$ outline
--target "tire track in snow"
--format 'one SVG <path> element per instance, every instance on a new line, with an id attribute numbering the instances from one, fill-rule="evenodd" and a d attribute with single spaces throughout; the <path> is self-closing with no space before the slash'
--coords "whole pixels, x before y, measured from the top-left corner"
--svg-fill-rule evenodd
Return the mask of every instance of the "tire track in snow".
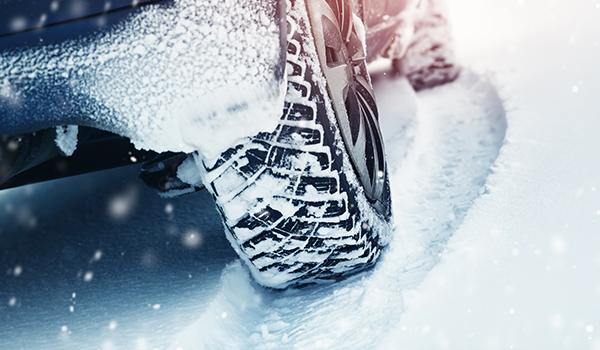
<path id="1" fill-rule="evenodd" d="M 332 285 L 288 290 L 281 292 L 264 289 L 252 282 L 239 262 L 235 262 L 225 269 L 221 278 L 221 291 L 198 320 L 185 331 L 176 335 L 172 345 L 173 349 L 314 349 L 352 349 L 373 348 L 387 331 L 397 324 L 403 312 L 403 293 L 418 285 L 440 259 L 447 240 L 459 226 L 475 198 L 485 191 L 485 181 L 502 145 L 507 125 L 502 103 L 492 83 L 466 70 L 456 82 L 415 95 L 404 79 L 385 78 L 375 84 L 387 148 L 396 225 L 393 239 L 375 268 Z"/>

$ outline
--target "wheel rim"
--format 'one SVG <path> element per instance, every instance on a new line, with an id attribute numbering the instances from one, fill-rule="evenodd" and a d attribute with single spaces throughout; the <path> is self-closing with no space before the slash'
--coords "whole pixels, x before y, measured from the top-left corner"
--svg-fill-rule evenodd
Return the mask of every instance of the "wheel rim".
<path id="1" fill-rule="evenodd" d="M 320 63 L 325 77 L 335 113 L 344 143 L 358 178 L 369 200 L 378 201 L 382 200 L 386 169 L 383 141 L 379 124 L 377 107 L 366 66 L 366 54 L 363 43 L 358 35 L 349 1 L 340 0 L 308 0 L 307 5 Z"/>

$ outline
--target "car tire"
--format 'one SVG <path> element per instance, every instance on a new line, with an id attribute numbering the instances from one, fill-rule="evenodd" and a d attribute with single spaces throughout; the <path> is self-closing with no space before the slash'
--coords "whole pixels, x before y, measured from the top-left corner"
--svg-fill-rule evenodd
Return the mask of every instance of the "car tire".
<path id="1" fill-rule="evenodd" d="M 348 30 L 357 36 L 353 23 L 333 17 L 337 33 L 315 33 L 314 19 L 321 15 L 302 0 L 288 1 L 287 16 L 287 90 L 282 116 L 275 131 L 262 133 L 244 140 L 221 154 L 216 161 L 209 162 L 198 154 L 196 158 L 204 184 L 212 195 L 223 220 L 227 237 L 258 283 L 273 288 L 332 282 L 373 265 L 387 243 L 391 228 L 390 193 L 382 141 L 377 119 L 375 102 L 364 62 L 357 64 L 349 57 L 344 60 L 351 75 L 339 91 L 332 92 L 332 87 L 341 88 L 327 80 L 322 63 L 327 59 L 318 53 L 324 51 L 323 35 L 345 36 Z M 361 87 L 369 96 L 374 114 L 363 115 L 364 100 L 348 102 Z M 329 6 L 327 13 L 337 13 L 330 7 L 340 5 L 349 12 L 349 2 L 319 0 L 318 6 Z M 343 130 L 344 126 L 351 133 L 360 134 L 350 146 Z M 344 101 L 335 101 L 336 94 L 344 97 Z M 355 84 L 357 79 L 362 79 L 359 88 Z"/>

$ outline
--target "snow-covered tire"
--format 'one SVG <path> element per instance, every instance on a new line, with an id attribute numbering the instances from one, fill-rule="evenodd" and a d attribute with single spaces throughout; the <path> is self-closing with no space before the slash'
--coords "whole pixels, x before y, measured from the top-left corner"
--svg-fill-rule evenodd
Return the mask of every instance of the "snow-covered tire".
<path id="1" fill-rule="evenodd" d="M 256 280 L 264 286 L 275 288 L 323 282 L 330 282 L 373 265 L 387 242 L 391 224 L 390 196 L 385 163 L 379 165 L 384 171 L 375 172 L 382 186 L 374 199 L 366 194 L 349 153 L 353 148 L 346 146 L 340 131 L 339 120 L 363 117 L 336 115 L 326 80 L 320 66 L 307 8 L 303 0 L 288 1 L 287 16 L 287 75 L 288 85 L 282 117 L 275 131 L 256 135 L 227 150 L 212 165 L 198 157 L 204 183 L 213 196 L 226 228 L 227 237 Z M 384 146 L 370 144 L 361 148 L 365 157 L 377 157 L 373 150 L 369 153 L 363 149 Z M 363 135 L 363 141 L 368 143 L 373 140 Z"/>

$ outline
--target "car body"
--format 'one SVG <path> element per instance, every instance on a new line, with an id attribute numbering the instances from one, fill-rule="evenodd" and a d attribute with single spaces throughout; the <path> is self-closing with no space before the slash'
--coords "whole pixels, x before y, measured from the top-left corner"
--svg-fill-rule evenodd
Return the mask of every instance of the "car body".
<path id="1" fill-rule="evenodd" d="M 205 114 L 221 114 L 229 118 L 247 111 L 250 100 L 263 100 L 274 106 L 280 97 L 283 72 L 280 19 L 281 11 L 276 1 L 265 1 L 264 5 L 245 10 L 251 23 L 262 20 L 262 27 L 243 25 L 232 29 L 234 19 L 223 18 L 210 24 L 230 30 L 229 34 L 243 33 L 263 38 L 260 42 L 246 44 L 246 49 L 261 45 L 264 52 L 252 58 L 242 49 L 227 57 L 231 62 L 205 52 L 209 42 L 221 52 L 232 51 L 235 42 L 218 37 L 221 33 L 199 34 L 207 28 L 194 27 L 182 35 L 178 32 L 186 23 L 201 24 L 212 21 L 206 13 L 233 13 L 236 4 L 164 0 L 159 1 L 29 0 L 25 1 L 8 1 L 0 10 L 0 93 L 0 126 L 2 161 L 0 168 L 0 183 L 3 188 L 119 166 L 151 160 L 159 153 L 196 150 L 182 139 L 183 132 L 194 129 L 194 120 L 180 116 L 188 112 L 182 106 L 224 100 L 235 90 L 243 90 L 229 81 L 225 73 L 231 65 L 252 60 L 260 71 L 247 79 L 251 84 L 265 87 L 247 97 L 225 101 Z M 53 128 L 76 124 L 79 128 L 78 149 L 72 157 L 59 157 L 65 153 L 54 144 Z M 222 122 L 218 117 L 214 124 L 195 125 L 199 133 Z M 227 144 L 239 136 L 232 130 L 230 139 L 213 141 Z M 220 78 L 200 76 L 205 71 L 220 73 Z M 201 7 L 205 14 L 182 16 Z M 207 68 L 197 64 L 200 54 L 204 54 Z M 271 7 L 267 17 L 258 10 Z M 92 164 L 85 165 L 85 159 L 100 160 Z M 131 145 L 119 137 L 131 140 L 135 145 Z M 126 97 L 130 100 L 129 106 L 122 100 Z M 258 132 L 256 125 L 248 130 Z M 276 110 L 275 121 L 281 111 Z"/>

